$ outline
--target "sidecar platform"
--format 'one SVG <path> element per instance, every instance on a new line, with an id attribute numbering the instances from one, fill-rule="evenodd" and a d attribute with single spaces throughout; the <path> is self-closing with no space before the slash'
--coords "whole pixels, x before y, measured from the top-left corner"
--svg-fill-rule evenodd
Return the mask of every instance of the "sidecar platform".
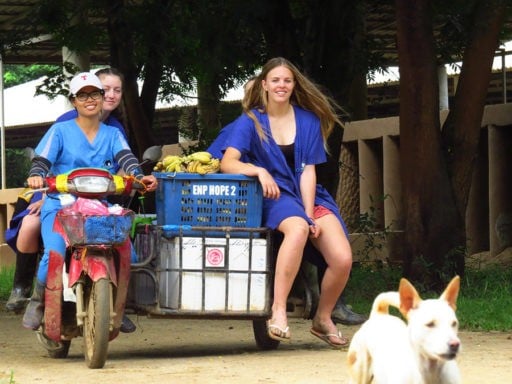
<path id="1" fill-rule="evenodd" d="M 211 236 L 212 227 L 172 227 L 150 224 L 136 226 L 134 245 L 138 262 L 132 263 L 130 285 L 126 307 L 138 313 L 153 317 L 175 317 L 228 318 L 245 319 L 268 318 L 270 313 L 273 272 L 272 248 L 270 230 L 266 228 L 255 228 L 215 227 L 215 236 Z"/>

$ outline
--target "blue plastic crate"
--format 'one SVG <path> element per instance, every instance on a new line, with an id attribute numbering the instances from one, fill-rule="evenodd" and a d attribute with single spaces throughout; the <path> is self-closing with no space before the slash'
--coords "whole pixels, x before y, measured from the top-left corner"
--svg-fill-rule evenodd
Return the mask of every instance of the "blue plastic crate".
<path id="1" fill-rule="evenodd" d="M 167 225 L 229 227 L 260 227 L 261 222 L 263 198 L 261 186 L 257 178 L 231 174 L 211 174 L 203 175 L 188 173 L 153 173 L 159 182 L 156 192 L 157 225 Z M 215 233 L 208 233 L 209 236 L 215 236 Z"/>

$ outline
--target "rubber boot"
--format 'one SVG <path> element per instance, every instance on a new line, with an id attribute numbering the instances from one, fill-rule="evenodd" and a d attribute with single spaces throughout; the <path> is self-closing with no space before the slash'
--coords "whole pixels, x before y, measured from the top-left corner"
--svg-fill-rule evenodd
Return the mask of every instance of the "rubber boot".
<path id="1" fill-rule="evenodd" d="M 344 325 L 357 325 L 361 324 L 367 320 L 366 316 L 353 312 L 351 308 L 345 304 L 344 300 L 343 293 L 339 297 L 331 316 L 334 323 L 340 323 Z"/>
<path id="2" fill-rule="evenodd" d="M 22 324 L 25 328 L 34 330 L 38 329 L 42 321 L 44 313 L 44 306 L 45 286 L 46 285 L 37 280 L 34 289 L 32 296 L 24 314 Z"/>
<path id="3" fill-rule="evenodd" d="M 13 288 L 6 304 L 6 309 L 10 311 L 19 312 L 23 309 L 29 298 L 32 288 L 34 276 L 37 264 L 37 253 L 25 253 L 17 252 L 16 257 L 16 261 L 15 272 L 13 282 Z"/>
<path id="4" fill-rule="evenodd" d="M 136 330 L 136 326 L 129 318 L 126 314 L 123 314 L 122 321 L 120 328 L 120 332 L 127 333 L 131 333 L 135 331 Z"/>

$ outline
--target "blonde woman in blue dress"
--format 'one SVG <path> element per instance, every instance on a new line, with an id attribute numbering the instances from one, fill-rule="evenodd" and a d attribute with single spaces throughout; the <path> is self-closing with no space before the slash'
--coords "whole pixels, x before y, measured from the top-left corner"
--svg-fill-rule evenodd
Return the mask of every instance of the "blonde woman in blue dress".
<path id="1" fill-rule="evenodd" d="M 312 322 L 311 333 L 335 348 L 340 348 L 348 345 L 348 341 L 337 328 L 331 318 L 331 314 L 338 298 L 346 285 L 352 264 L 352 255 L 346 228 L 335 202 L 324 188 L 317 184 L 315 166 L 326 161 L 325 141 L 335 125 L 342 125 L 334 109 L 334 104 L 290 62 L 283 58 L 274 58 L 267 62 L 243 101 L 243 114 L 233 123 L 232 132 L 225 144 L 221 167 L 223 173 L 236 173 L 258 177 L 263 189 L 263 225 L 283 233 L 283 241 L 278 251 L 275 270 L 274 295 L 271 318 L 267 321 L 268 337 L 285 342 L 291 338 L 286 311 L 287 299 L 300 266 L 304 248 L 308 237 L 324 257 L 327 267 L 322 281 L 318 308 Z M 249 163 L 240 161 L 243 156 Z"/>

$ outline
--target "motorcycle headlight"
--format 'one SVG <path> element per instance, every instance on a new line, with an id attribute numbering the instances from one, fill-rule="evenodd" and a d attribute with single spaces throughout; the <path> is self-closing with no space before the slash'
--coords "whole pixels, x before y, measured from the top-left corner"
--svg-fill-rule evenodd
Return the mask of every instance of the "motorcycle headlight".
<path id="1" fill-rule="evenodd" d="M 73 178 L 72 182 L 76 191 L 80 193 L 99 193 L 101 194 L 115 191 L 115 186 L 112 185 L 111 180 L 104 177 L 92 176 L 81 176 Z"/>
<path id="2" fill-rule="evenodd" d="M 84 197 L 92 197 L 96 198 L 110 194 L 113 194 L 116 190 L 116 186 L 113 180 L 113 176 L 107 171 L 102 169 L 88 168 L 82 168 L 74 170 L 68 174 L 63 174 L 55 176 L 55 189 L 60 192 L 65 193 L 70 193 L 78 195 L 84 195 Z"/>

